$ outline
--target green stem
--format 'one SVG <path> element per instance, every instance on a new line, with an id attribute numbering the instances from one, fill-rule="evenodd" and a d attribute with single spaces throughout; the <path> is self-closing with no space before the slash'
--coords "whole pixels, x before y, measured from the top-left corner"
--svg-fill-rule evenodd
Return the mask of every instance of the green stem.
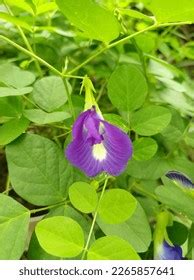
<path id="1" fill-rule="evenodd" d="M 29 56 L 35 59 L 40 62 L 40 63 L 44 65 L 53 72 L 58 75 L 62 77 L 71 78 L 79 79 L 83 79 L 83 77 L 81 76 L 77 76 L 66 74 L 63 73 L 58 70 L 50 64 L 32 52 L 24 48 L 11 40 L 6 37 L 2 35 L 0 35 L 0 39 L 1 39 L 5 41 L 17 49 Z"/>
<path id="2" fill-rule="evenodd" d="M 30 210 L 31 215 L 32 214 L 37 213 L 42 211 L 51 209 L 56 207 L 65 205 L 67 202 L 68 201 L 64 201 L 57 203 L 53 205 L 48 206 L 37 209 L 34 209 Z"/>
<path id="3" fill-rule="evenodd" d="M 108 176 L 105 180 L 102 190 L 102 191 L 99 198 L 94 214 L 92 223 L 88 236 L 86 244 L 83 251 L 82 258 L 80 259 L 84 260 L 90 244 L 90 242 L 94 228 L 96 221 L 96 217 L 97 219 L 98 212 L 100 205 L 102 199 L 108 182 L 109 177 Z"/>
<path id="4" fill-rule="evenodd" d="M 156 23 L 144 29 L 129 35 L 121 39 L 116 41 L 105 47 L 99 50 L 90 57 L 87 59 L 82 63 L 67 73 L 70 74 L 71 74 L 78 70 L 87 64 L 95 58 L 106 51 L 107 50 L 116 46 L 120 44 L 122 44 L 135 37 L 143 33 L 162 27 L 171 26 L 184 25 L 188 24 L 192 24 L 192 22 L 190 21 L 187 21 L 183 22 L 165 23 L 160 24 Z"/>
<path id="5" fill-rule="evenodd" d="M 34 53 L 32 48 L 24 32 L 20 26 L 16 25 L 17 28 L 27 48 L 30 52 Z M 34 61 L 34 62 L 38 72 L 39 72 L 40 76 L 43 76 L 41 68 L 37 60 Z M 3 1 L 4 4 L 8 12 L 11 16 L 15 16 L 14 15 L 10 8 L 6 2 L 7 1 Z"/>
<path id="6" fill-rule="evenodd" d="M 66 80 L 67 79 L 63 79 L 67 95 L 69 108 L 71 112 L 72 116 L 75 122 L 76 117 L 75 114 L 75 112 L 72 100 L 70 91 L 69 90 L 68 84 Z"/>

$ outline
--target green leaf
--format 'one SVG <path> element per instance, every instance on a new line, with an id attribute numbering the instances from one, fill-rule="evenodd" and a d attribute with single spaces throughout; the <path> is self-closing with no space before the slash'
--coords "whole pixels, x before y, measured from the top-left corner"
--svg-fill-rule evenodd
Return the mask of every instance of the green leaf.
<path id="1" fill-rule="evenodd" d="M 66 119 L 71 117 L 72 116 L 68 113 L 64 112 L 55 112 L 49 113 L 42 111 L 44 110 L 36 109 L 27 109 L 29 110 L 24 110 L 24 114 L 26 118 L 27 118 L 31 121 L 38 124 L 44 124 L 56 122 L 60 122 Z"/>
<path id="2" fill-rule="evenodd" d="M 7 145 L 21 135 L 27 128 L 29 124 L 29 122 L 25 117 L 21 116 L 20 118 L 13 119 L 0 126 L 0 145 Z"/>
<path id="3" fill-rule="evenodd" d="M 194 22 L 194 0 L 183 0 L 185 1 L 179 0 L 170 0 L 172 1 L 164 0 L 150 0 L 149 3 L 148 8 L 152 11 L 156 18 L 159 23 L 176 22 L 183 22 L 185 21 Z"/>
<path id="4" fill-rule="evenodd" d="M 4 87 L 0 87 L 0 99 L 1 97 L 12 96 L 18 96 L 27 94 L 31 92 L 32 92 L 33 88 L 32 87 L 18 88 L 19 89 Z"/>
<path id="5" fill-rule="evenodd" d="M 194 258 L 194 223 L 192 223 L 189 233 L 188 244 L 188 257 L 193 260 Z"/>
<path id="6" fill-rule="evenodd" d="M 139 203 L 137 203 L 137 206 L 134 213 L 133 214 L 128 220 L 121 224 L 112 225 L 110 224 L 105 223 L 100 217 L 97 218 L 97 222 L 102 231 L 107 235 L 112 235 L 117 236 L 129 242 L 134 248 L 137 252 L 143 252 L 147 251 L 152 239 L 150 227 L 147 218 L 143 209 Z"/>
<path id="7" fill-rule="evenodd" d="M 113 105 L 120 110 L 131 111 L 135 110 L 141 107 L 145 100 L 147 94 L 148 88 L 146 80 L 142 72 L 136 66 L 132 65 L 122 65 L 117 68 L 113 73 L 110 78 L 108 82 L 108 95 Z"/>
<path id="8" fill-rule="evenodd" d="M 104 119 L 114 125 L 118 127 L 126 133 L 130 130 L 129 129 L 127 122 L 124 121 L 121 116 L 114 114 L 103 114 Z"/>
<path id="9" fill-rule="evenodd" d="M 93 243 L 88 252 L 87 259 L 90 260 L 139 260 L 140 258 L 131 245 L 126 241 L 122 239 L 115 236 L 108 236 L 100 238 Z"/>
<path id="10" fill-rule="evenodd" d="M 35 205 L 45 205 L 54 204 L 63 200 L 67 195 L 67 187 L 69 183 L 69 169 L 67 161 L 65 159 L 64 154 L 55 143 L 48 139 L 37 135 L 27 134 L 6 147 L 6 153 L 9 172 L 12 185 L 15 191 L 24 199 Z"/>
<path id="11" fill-rule="evenodd" d="M 27 30 L 32 32 L 32 28 L 31 27 L 28 23 L 21 19 L 13 16 L 6 13 L 0 12 L 0 19 L 5 21 L 8 22 L 9 22 L 17 26 L 19 26 Z"/>
<path id="12" fill-rule="evenodd" d="M 161 132 L 162 136 L 163 136 L 169 141 L 171 141 L 175 143 L 179 142 L 183 136 L 185 129 L 185 124 L 183 119 L 179 113 L 175 110 L 171 108 L 171 112 L 172 116 L 171 120 L 168 126 Z"/>
<path id="13" fill-rule="evenodd" d="M 132 18 L 145 20 L 145 21 L 153 23 L 151 22 L 153 22 L 153 18 L 150 17 L 136 10 L 129 9 L 125 9 L 119 8 L 119 12 L 121 15 L 125 15 L 130 17 Z"/>
<path id="14" fill-rule="evenodd" d="M 154 157 L 149 160 L 143 161 L 137 161 L 133 159 L 129 161 L 127 169 L 127 172 L 129 175 L 139 179 L 153 180 L 157 179 L 164 175 L 169 169 L 170 168 L 169 165 L 168 161 L 163 157 L 160 156 L 156 154 Z"/>
<path id="15" fill-rule="evenodd" d="M 15 260 L 20 259 L 25 247 L 28 231 L 30 217 L 30 213 L 27 209 L 17 202 L 8 196 L 0 194 L 0 260 Z"/>
<path id="16" fill-rule="evenodd" d="M 143 137 L 138 139 L 133 142 L 134 153 L 133 156 L 135 160 L 148 160 L 151 158 L 156 154 L 158 147 L 157 143 L 154 139 L 150 138 L 143 138 Z"/>
<path id="17" fill-rule="evenodd" d="M 64 217 L 50 217 L 52 218 L 45 219 L 38 223 L 36 227 L 36 233 L 38 240 L 40 244 L 46 252 L 55 256 L 62 257 L 74 257 L 80 254 L 83 249 L 84 243 L 84 235 L 82 229 L 79 224 L 70 218 Z"/>
<path id="18" fill-rule="evenodd" d="M 0 66 L 0 82 L 1 82 L 8 86 L 21 89 L 33 83 L 35 79 L 35 75 L 31 72 L 22 70 L 18 67 L 11 64 L 3 64 L 1 65 Z"/>
<path id="19" fill-rule="evenodd" d="M 47 216 L 47 217 L 62 216 L 68 217 L 76 221 L 81 227 L 84 232 L 85 240 L 86 243 L 88 238 L 88 237 L 91 227 L 92 220 L 87 219 L 87 216 L 85 217 L 76 210 L 73 208 L 67 205 L 62 205 L 62 206 L 52 209 Z M 91 239 L 90 243 L 94 242 L 95 238 L 94 233 L 92 233 Z"/>
<path id="20" fill-rule="evenodd" d="M 89 38 L 99 40 L 107 43 L 118 37 L 120 29 L 118 22 L 112 13 L 97 4 L 91 0 L 73 0 L 75 1 L 67 0 L 66 1 L 60 0 L 55 0 L 59 8 L 72 24 L 76 26 L 82 32 L 83 36 Z"/>
<path id="21" fill-rule="evenodd" d="M 106 191 L 101 201 L 98 213 L 99 213 L 100 218 L 105 222 L 109 224 L 116 224 L 121 223 L 125 221 L 132 215 L 136 208 L 137 204 L 137 202 L 135 198 L 128 192 L 122 189 L 114 189 Z"/>
<path id="22" fill-rule="evenodd" d="M 171 114 L 170 110 L 161 106 L 150 105 L 150 106 L 144 108 L 136 112 L 132 115 L 131 121 L 131 125 L 133 130 L 140 135 L 146 136 L 150 136 L 158 133 L 162 131 L 170 122 L 171 118 Z"/>
<path id="23" fill-rule="evenodd" d="M 32 14 L 34 14 L 32 7 L 28 4 L 26 0 L 16 0 L 18 1 L 12 0 L 6 0 L 7 4 L 11 6 L 14 6 L 28 12 Z"/>
<path id="24" fill-rule="evenodd" d="M 9 117 L 10 118 L 20 117 L 22 112 L 22 106 L 21 99 L 16 97 L 2 97 L 4 98 L 0 98 L 0 121 L 2 117 L 7 117 L 9 121 Z"/>
<path id="25" fill-rule="evenodd" d="M 39 106 L 43 109 L 48 112 L 51 112 L 57 109 L 63 105 L 67 100 L 67 91 L 64 85 L 62 78 L 54 76 L 48 76 L 50 77 L 45 77 L 37 81 L 34 85 L 34 89 L 32 95 L 32 96 L 34 100 L 37 104 Z M 70 90 L 70 85 L 68 84 L 69 92 Z"/>
<path id="26" fill-rule="evenodd" d="M 174 221 L 172 226 L 167 227 L 167 230 L 168 236 L 172 243 L 180 246 L 184 244 L 187 239 L 188 235 L 188 230 L 186 226 L 184 224 Z"/>
<path id="27" fill-rule="evenodd" d="M 156 194 L 159 200 L 166 205 L 172 209 L 178 212 L 180 212 L 186 215 L 193 221 L 194 221 L 194 198 L 193 198 L 190 196 L 180 188 L 173 184 L 169 184 L 168 186 L 160 186 L 157 188 L 156 189 Z"/>
<path id="28" fill-rule="evenodd" d="M 69 191 L 69 197 L 72 204 L 75 208 L 84 213 L 89 213 L 93 212 L 96 208 L 98 200 L 98 198 L 97 194 L 95 190 L 90 184 L 83 182 L 75 182 L 74 184 L 70 186 Z"/>

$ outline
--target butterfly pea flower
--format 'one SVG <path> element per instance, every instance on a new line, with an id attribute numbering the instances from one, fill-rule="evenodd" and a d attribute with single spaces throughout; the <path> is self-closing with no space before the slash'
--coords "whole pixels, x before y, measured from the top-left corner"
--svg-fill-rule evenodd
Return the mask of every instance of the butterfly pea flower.
<path id="1" fill-rule="evenodd" d="M 191 180 L 191 179 L 187 177 L 187 176 L 182 173 L 178 171 L 168 171 L 170 172 L 166 173 L 166 177 L 174 181 L 174 182 L 179 184 L 189 189 L 192 188 L 194 188 L 194 184 Z"/>
<path id="2" fill-rule="evenodd" d="M 73 126 L 72 133 L 73 140 L 67 147 L 66 152 L 66 156 L 69 161 L 75 166 L 80 169 L 88 176 L 93 177 L 97 175 L 102 172 L 105 172 L 113 176 L 117 176 L 124 171 L 128 161 L 132 155 L 132 144 L 130 139 L 127 134 L 117 127 L 111 124 L 103 119 L 102 115 L 96 112 L 96 107 L 92 105 L 92 107 L 79 115 Z"/>
<path id="3" fill-rule="evenodd" d="M 174 245 L 171 246 L 171 245 L 164 240 L 160 246 L 159 245 L 156 259 L 161 260 L 182 260 L 184 259 L 182 254 L 182 250 L 180 246 Z"/>

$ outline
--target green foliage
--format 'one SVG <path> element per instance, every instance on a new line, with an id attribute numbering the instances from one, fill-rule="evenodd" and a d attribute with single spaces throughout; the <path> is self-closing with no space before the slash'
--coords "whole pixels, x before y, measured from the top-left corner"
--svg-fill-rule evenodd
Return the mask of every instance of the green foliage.
<path id="1" fill-rule="evenodd" d="M 171 119 L 171 115 L 170 111 L 166 108 L 159 106 L 152 105 L 141 109 L 133 114 L 131 120 L 131 124 L 134 131 L 139 134 L 145 136 L 150 136 L 156 134 L 160 132 L 169 124 Z"/>
<path id="2" fill-rule="evenodd" d="M 82 230 L 78 223 L 73 220 L 73 219 L 65 217 L 54 217 L 45 219 L 38 223 L 36 227 L 36 232 L 38 240 L 43 249 L 47 252 L 56 256 L 61 257 L 74 257 L 78 255 L 82 251 L 84 243 L 84 235 Z"/>
<path id="3" fill-rule="evenodd" d="M 142 208 L 139 203 L 138 203 L 134 213 L 132 215 L 128 220 L 123 223 L 119 224 L 115 224 L 113 225 L 106 223 L 99 217 L 97 220 L 98 225 L 99 225 L 103 232 L 107 235 L 112 235 L 117 236 L 129 242 L 137 252 L 145 252 L 148 248 L 150 244 L 151 240 L 151 232 L 149 224 L 145 214 Z"/>
<path id="4" fill-rule="evenodd" d="M 112 13 L 103 8 L 96 4 L 91 0 L 75 0 L 73 1 L 69 0 L 65 1 L 59 0 L 55 0 L 60 9 L 63 13 L 70 21 L 73 24 L 80 30 L 82 31 L 82 35 L 87 38 L 99 40 L 107 43 L 118 37 L 119 33 L 119 25 L 116 19 Z M 77 16 L 79 12 L 79 17 Z"/>
<path id="5" fill-rule="evenodd" d="M 101 219 L 105 222 L 109 224 L 117 224 L 121 223 L 125 221 L 132 215 L 135 210 L 137 202 L 136 201 L 134 197 L 128 192 L 124 190 L 120 189 L 112 189 L 114 190 L 110 190 L 106 191 L 102 199 L 99 210 L 99 214 Z"/>
<path id="6" fill-rule="evenodd" d="M 182 172 L 194 182 L 193 166 L 194 158 L 194 74 L 193 69 L 194 47 L 193 26 L 188 24 L 194 23 L 194 0 L 179 1 L 137 0 L 65 0 L 8 0 L 0 2 L 0 193 L 0 259 L 34 259 L 47 260 L 62 259 L 140 259 L 136 252 L 141 253 L 142 259 L 154 259 L 157 249 L 157 241 L 165 239 L 182 247 L 184 256 L 190 260 L 194 259 L 194 205 L 194 191 L 172 181 L 165 176 L 168 171 Z M 79 157 L 84 145 L 81 137 L 88 133 L 88 125 L 92 135 L 87 135 L 91 144 L 85 152 L 93 155 L 93 139 L 98 129 L 104 145 L 106 140 L 107 155 L 116 167 L 120 160 L 119 144 L 113 148 L 114 141 L 110 143 L 102 120 L 100 126 L 90 123 L 85 118 L 82 132 L 83 119 L 75 123 L 76 119 L 84 110 L 91 109 L 92 105 L 96 106 L 98 114 L 106 121 L 119 128 L 131 139 L 133 150 L 132 157 L 118 177 L 104 172 L 89 178 L 66 159 L 66 148 L 75 137 L 76 130 L 80 136 L 78 156 L 82 162 L 92 167 L 93 162 Z M 118 161 L 113 157 L 115 148 L 118 152 Z M 96 160 L 97 165 L 105 163 Z M 117 136 L 113 132 L 111 138 Z"/>
<path id="7" fill-rule="evenodd" d="M 154 139 L 150 138 L 143 138 L 143 137 L 138 139 L 133 142 L 134 151 L 134 155 L 133 156 L 135 160 L 148 160 L 154 156 L 157 151 L 158 147 L 157 143 Z"/>
<path id="8" fill-rule="evenodd" d="M 16 260 L 20 258 L 24 250 L 27 237 L 29 223 L 30 215 L 29 210 L 24 207 L 14 200 L 6 195 L 0 194 L 0 260 Z"/>
<path id="9" fill-rule="evenodd" d="M 127 112 L 140 108 L 145 100 L 146 96 L 148 90 L 146 80 L 142 72 L 136 66 L 132 65 L 125 65 L 118 67 L 113 73 L 108 82 L 108 95 L 113 105 L 117 108 L 121 110 L 127 111 Z"/>
<path id="10" fill-rule="evenodd" d="M 89 213 L 93 212 L 96 208 L 98 200 L 97 194 L 95 190 L 91 185 L 84 182 L 75 182 L 74 184 L 69 187 L 69 194 L 70 200 L 73 206 L 80 211 L 84 213 Z"/>
<path id="11" fill-rule="evenodd" d="M 32 96 L 37 105 L 41 107 L 43 109 L 48 112 L 51 112 L 57 109 L 63 105 L 67 100 L 67 91 L 64 85 L 63 80 L 59 77 L 51 76 L 40 79 L 36 82 L 34 86 L 34 90 L 33 91 Z M 68 90 L 70 90 L 70 86 L 68 84 Z"/>
<path id="12" fill-rule="evenodd" d="M 56 203 L 64 200 L 67 195 L 68 179 L 69 173 L 68 164 L 65 159 L 61 150 L 50 140 L 37 135 L 27 134 L 6 147 L 6 153 L 11 182 L 12 182 L 14 190 L 22 197 L 28 201 L 36 205 L 47 205 Z M 26 172 L 23 172 L 24 168 Z"/>
<path id="13" fill-rule="evenodd" d="M 69 113 L 65 112 L 54 112 L 48 113 L 42 110 L 38 109 L 27 109 L 29 110 L 25 110 L 24 113 L 25 117 L 31 121 L 38 124 L 45 124 L 57 122 L 60 122 L 71 117 L 71 116 Z"/>
<path id="14" fill-rule="evenodd" d="M 184 2 L 180 0 L 170 0 L 172 1 L 164 0 L 163 1 L 157 0 L 152 0 L 148 2 L 148 6 L 156 17 L 157 21 L 161 23 L 183 21 L 189 21 L 193 22 L 194 20 L 194 1 L 192 0 L 184 0 Z"/>
<path id="15" fill-rule="evenodd" d="M 106 236 L 108 237 L 103 237 L 94 242 L 92 246 L 90 248 L 88 252 L 88 260 L 139 260 L 140 258 L 130 244 L 126 241 L 115 236 Z"/>

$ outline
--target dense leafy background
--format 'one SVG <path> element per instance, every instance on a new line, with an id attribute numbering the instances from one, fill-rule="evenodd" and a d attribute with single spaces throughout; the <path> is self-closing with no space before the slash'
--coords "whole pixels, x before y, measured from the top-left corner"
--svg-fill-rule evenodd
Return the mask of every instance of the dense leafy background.
<path id="1" fill-rule="evenodd" d="M 164 176 L 168 170 L 179 170 L 194 180 L 194 62 L 194 0 L 188 0 L 95 0 L 54 1 L 44 0 L 0 0 L 0 192 L 0 259 L 153 259 L 153 239 L 159 213 L 166 211 L 170 216 L 167 229 L 169 241 L 182 246 L 185 258 L 194 259 L 194 192 L 175 184 Z M 106 120 L 119 127 L 129 135 L 133 141 L 134 153 L 124 173 L 116 178 L 109 178 L 104 196 L 99 200 L 105 179 L 104 173 L 95 178 L 88 178 L 68 162 L 64 155 L 64 149 L 69 142 L 73 121 L 84 108 L 84 92 L 80 95 L 81 83 L 86 74 L 96 88 L 95 97 Z M 91 83 L 84 83 L 86 92 L 92 90 Z M 97 220 L 91 233 L 91 227 L 94 217 Z"/>

